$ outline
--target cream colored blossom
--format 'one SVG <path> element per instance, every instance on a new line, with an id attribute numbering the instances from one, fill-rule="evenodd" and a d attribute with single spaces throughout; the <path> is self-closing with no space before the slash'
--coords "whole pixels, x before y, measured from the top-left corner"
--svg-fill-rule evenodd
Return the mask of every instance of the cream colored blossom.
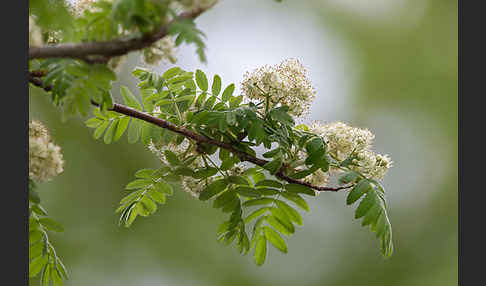
<path id="1" fill-rule="evenodd" d="M 184 139 L 181 144 L 176 145 L 175 143 L 171 142 L 167 144 L 154 143 L 151 139 L 147 148 L 153 153 L 166 165 L 170 165 L 165 155 L 165 150 L 169 150 L 176 154 L 179 159 L 181 159 L 191 155 L 197 155 L 196 147 L 190 144 L 187 139 Z M 195 161 L 191 162 L 193 167 L 199 167 L 201 164 L 201 160 L 199 156 Z"/>
<path id="2" fill-rule="evenodd" d="M 358 159 L 353 160 L 359 166 L 350 166 L 350 168 L 360 172 L 367 177 L 377 179 L 379 180 L 383 178 L 386 173 L 388 169 L 392 167 L 392 163 L 391 158 L 387 155 L 375 154 L 374 152 L 366 150 L 357 154 Z"/>
<path id="3" fill-rule="evenodd" d="M 318 169 L 318 170 L 304 178 L 304 181 L 311 184 L 315 186 L 323 186 L 327 184 L 328 183 L 329 175 L 328 173 L 324 172 L 320 169 Z M 319 194 L 321 192 L 316 192 L 316 194 Z"/>
<path id="4" fill-rule="evenodd" d="M 209 177 L 205 179 L 196 179 L 192 177 L 188 176 L 184 176 L 182 180 L 182 189 L 190 194 L 195 198 L 199 198 L 200 193 L 205 189 L 207 185 L 211 184 L 215 179 L 215 177 Z"/>
<path id="5" fill-rule="evenodd" d="M 359 152 L 371 148 L 374 136 L 369 130 L 353 127 L 341 122 L 335 122 L 323 125 L 318 122 L 313 122 L 309 128 L 309 131 L 322 137 L 328 142 L 328 150 L 337 160 L 344 160 L 353 152 Z"/>
<path id="6" fill-rule="evenodd" d="M 160 62 L 167 62 L 174 63 L 178 60 L 175 55 L 176 53 L 176 47 L 174 39 L 170 36 L 166 36 L 149 47 L 144 49 L 142 52 L 142 58 L 145 63 L 151 65 L 155 65 Z"/>
<path id="7" fill-rule="evenodd" d="M 40 27 L 36 25 L 35 20 L 33 17 L 34 16 L 29 16 L 29 45 L 34 46 L 39 46 L 43 45 L 42 35 L 41 32 Z"/>
<path id="8" fill-rule="evenodd" d="M 228 170 L 228 174 L 231 176 L 242 176 L 246 169 L 244 164 L 240 162 L 240 163 L 235 164 L 232 168 Z"/>
<path id="9" fill-rule="evenodd" d="M 387 155 L 383 155 L 377 154 L 371 150 L 374 136 L 369 130 L 350 126 L 341 122 L 335 122 L 326 124 L 322 124 L 318 122 L 313 122 L 309 127 L 309 132 L 313 133 L 322 137 L 327 143 L 328 151 L 331 156 L 340 161 L 342 161 L 353 155 L 357 157 L 352 161 L 356 166 L 350 165 L 349 168 L 357 171 L 369 178 L 379 179 L 383 178 L 388 169 L 392 167 L 392 163 L 391 158 Z M 333 168 L 332 171 L 338 171 Z"/>
<path id="10" fill-rule="evenodd" d="M 53 143 L 47 130 L 39 121 L 31 121 L 29 124 L 29 178 L 37 182 L 49 181 L 55 176 L 63 172 L 63 166 L 64 162 L 62 157 L 61 148 Z"/>
<path id="11" fill-rule="evenodd" d="M 267 93 L 269 96 L 271 106 L 287 105 L 289 108 L 289 113 L 297 117 L 308 114 L 311 103 L 315 97 L 315 91 L 307 77 L 307 71 L 297 59 L 289 59 L 282 61 L 279 65 L 271 66 L 266 65 L 251 72 L 246 72 L 241 87 L 243 93 L 250 99 L 265 103 Z"/>

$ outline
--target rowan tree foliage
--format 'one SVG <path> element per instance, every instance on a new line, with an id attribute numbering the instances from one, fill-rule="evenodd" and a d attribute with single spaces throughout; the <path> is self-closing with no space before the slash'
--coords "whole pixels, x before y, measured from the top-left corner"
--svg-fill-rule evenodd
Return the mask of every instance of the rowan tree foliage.
<path id="1" fill-rule="evenodd" d="M 266 260 L 270 245 L 284 253 L 288 251 L 286 241 L 304 222 L 299 211 L 310 211 L 306 199 L 314 199 L 322 192 L 348 191 L 346 204 L 357 204 L 355 219 L 362 219 L 362 226 L 369 226 L 379 240 L 382 254 L 388 258 L 393 252 L 392 230 L 387 212 L 384 187 L 379 182 L 391 166 L 391 158 L 372 152 L 373 135 L 369 130 L 349 126 L 343 122 L 300 124 L 295 122 L 307 114 L 313 99 L 318 95 L 312 86 L 306 70 L 299 60 L 287 59 L 274 66 L 265 66 L 245 74 L 238 94 L 233 83 L 225 84 L 220 75 L 209 76 L 201 70 L 187 71 L 180 67 L 172 67 L 160 75 L 146 68 L 135 68 L 132 74 L 138 81 L 137 91 L 121 85 L 120 92 L 124 103 L 115 103 L 111 95 L 113 82 L 117 80 L 117 70 L 128 53 L 138 53 L 149 66 L 165 61 L 175 63 L 177 45 L 194 44 L 201 63 L 205 61 L 205 34 L 197 28 L 194 19 L 218 3 L 212 0 L 148 0 L 90 1 L 34 0 L 29 2 L 29 85 L 43 89 L 54 105 L 61 109 L 65 118 L 72 116 L 90 116 L 85 125 L 93 130 L 93 138 L 112 144 L 124 137 L 131 143 L 141 143 L 161 161 L 157 169 L 141 169 L 129 178 L 117 212 L 120 216 L 119 224 L 128 227 L 139 217 L 149 216 L 168 200 L 176 189 L 183 189 L 202 202 L 211 201 L 212 206 L 229 215 L 217 228 L 217 240 L 224 244 L 234 244 L 242 255 L 252 251 L 255 263 L 261 266 Z M 36 188 L 38 184 L 51 179 L 64 170 L 61 148 L 57 146 L 42 123 L 34 120 L 29 123 L 29 207 L 30 278 L 41 274 L 41 285 L 61 285 L 68 276 L 65 268 L 49 239 L 48 232 L 64 230 L 60 224 L 48 217 Z"/>

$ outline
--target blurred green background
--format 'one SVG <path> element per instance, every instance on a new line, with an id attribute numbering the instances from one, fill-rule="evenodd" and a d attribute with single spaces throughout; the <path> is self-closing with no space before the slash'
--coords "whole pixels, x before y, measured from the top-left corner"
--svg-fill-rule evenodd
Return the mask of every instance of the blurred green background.
<path id="1" fill-rule="evenodd" d="M 372 0 L 284 1 L 280 3 L 268 0 L 235 1 L 223 0 L 214 8 L 197 19 L 198 27 L 207 34 L 208 65 L 199 64 L 192 46 L 180 48 L 178 65 L 190 71 L 200 67 L 211 76 L 216 73 L 222 76 L 224 85 L 234 81 L 238 86 L 244 72 L 265 64 L 275 64 L 285 57 L 298 57 L 307 68 L 318 94 L 310 116 L 304 120 L 342 121 L 372 130 L 376 134 L 375 147 L 377 152 L 390 154 L 395 164 L 385 178 L 396 251 L 390 260 L 381 258 L 375 236 L 353 219 L 353 207 L 345 207 L 345 193 L 325 193 L 309 201 L 311 212 L 303 213 L 304 225 L 288 240 L 289 254 L 283 255 L 271 247 L 267 263 L 259 269 L 249 255 L 241 257 L 235 247 L 219 245 L 216 240 L 216 228 L 226 217 L 209 204 L 194 200 L 188 193 L 178 192 L 152 217 L 138 219 L 130 229 L 118 227 L 115 211 L 124 188 L 138 169 L 157 166 L 157 161 L 141 144 L 129 145 L 125 138 L 110 146 L 92 139 L 92 131 L 83 125 L 84 119 L 73 118 L 62 124 L 59 113 L 39 89 L 30 88 L 30 118 L 42 120 L 49 127 L 55 140 L 63 149 L 66 170 L 54 180 L 39 186 L 43 202 L 51 217 L 65 225 L 65 233 L 52 233 L 52 240 L 69 271 L 70 278 L 65 285 L 405 285 L 457 285 L 458 272 L 457 169 L 458 9 L 456 0 Z M 133 54 L 119 72 L 119 81 L 133 89 L 136 83 L 130 75 L 132 67 L 141 65 L 138 54 Z M 172 65 L 160 65 L 155 70 L 163 71 Z"/>

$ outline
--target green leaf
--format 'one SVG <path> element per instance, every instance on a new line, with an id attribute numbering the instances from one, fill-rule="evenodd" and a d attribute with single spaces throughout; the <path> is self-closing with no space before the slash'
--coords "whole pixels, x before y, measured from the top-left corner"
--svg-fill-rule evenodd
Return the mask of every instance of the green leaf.
<path id="1" fill-rule="evenodd" d="M 85 120 L 85 125 L 88 127 L 92 128 L 96 128 L 97 127 L 103 123 L 103 120 L 102 120 L 98 118 L 94 117 L 92 118 L 91 118 L 86 121 Z"/>
<path id="2" fill-rule="evenodd" d="M 260 266 L 264 264 L 266 258 L 267 250 L 267 242 L 265 236 L 261 235 L 260 235 L 257 240 L 254 253 L 254 259 L 257 265 Z"/>
<path id="3" fill-rule="evenodd" d="M 220 169 L 224 171 L 227 170 L 231 169 L 235 164 L 239 162 L 239 159 L 236 157 L 229 157 L 225 159 L 222 162 Z"/>
<path id="4" fill-rule="evenodd" d="M 130 121 L 130 117 L 126 116 L 125 116 L 121 118 L 120 119 L 117 126 L 114 137 L 113 136 L 113 141 L 117 142 L 127 129 Z"/>
<path id="5" fill-rule="evenodd" d="M 238 185 L 246 185 L 248 186 L 249 184 L 248 180 L 244 177 L 240 176 L 229 176 L 228 179 L 230 183 Z"/>
<path id="6" fill-rule="evenodd" d="M 41 224 L 49 230 L 59 232 L 63 232 L 64 230 L 63 226 L 59 223 L 49 218 L 40 218 L 39 221 L 40 225 Z"/>
<path id="7" fill-rule="evenodd" d="M 164 153 L 165 156 L 170 165 L 175 166 L 181 165 L 181 163 L 179 159 L 175 153 L 169 150 L 165 150 Z"/>
<path id="8" fill-rule="evenodd" d="M 31 207 L 32 211 L 38 214 L 43 216 L 47 216 L 48 215 L 46 211 L 42 206 L 37 204 L 33 204 Z"/>
<path id="9" fill-rule="evenodd" d="M 294 123 L 294 121 L 292 117 L 287 113 L 288 109 L 288 107 L 287 106 L 283 106 L 281 107 L 277 107 L 270 111 L 270 116 L 275 120 L 280 122 L 285 125 L 290 125 L 291 127 Z"/>
<path id="10" fill-rule="evenodd" d="M 40 241 L 43 237 L 43 232 L 40 231 L 36 229 L 37 230 L 32 230 L 32 228 L 29 224 L 29 244 L 31 245 L 36 243 Z"/>
<path id="11" fill-rule="evenodd" d="M 215 199 L 213 203 L 213 207 L 215 208 L 219 208 L 224 206 L 234 201 L 235 199 L 238 200 L 237 196 L 236 195 L 233 190 L 229 190 L 224 192 Z"/>
<path id="12" fill-rule="evenodd" d="M 283 163 L 282 158 L 279 157 L 267 163 L 262 167 L 270 172 L 270 174 L 275 175 L 280 169 Z"/>
<path id="13" fill-rule="evenodd" d="M 151 199 L 144 195 L 140 201 L 140 202 L 148 213 L 149 214 L 153 214 L 157 210 L 157 206 L 155 202 Z"/>
<path id="14" fill-rule="evenodd" d="M 142 111 L 143 109 L 141 105 L 136 98 L 126 86 L 120 86 L 120 92 L 124 100 L 126 105 L 129 107 Z"/>
<path id="15" fill-rule="evenodd" d="M 93 134 L 94 139 L 99 139 L 103 134 L 103 133 L 106 129 L 110 123 L 110 121 L 106 120 L 108 121 L 105 121 L 100 125 L 96 128 Z"/>
<path id="16" fill-rule="evenodd" d="M 195 172 L 193 176 L 194 178 L 199 179 L 204 179 L 212 176 L 218 173 L 218 169 L 214 167 L 208 167 L 206 168 L 200 169 Z"/>
<path id="17" fill-rule="evenodd" d="M 219 179 L 206 186 L 206 188 L 200 193 L 199 198 L 200 200 L 205 201 L 222 192 L 227 187 L 228 183 L 229 182 L 225 179 Z"/>
<path id="18" fill-rule="evenodd" d="M 244 202 L 243 205 L 244 206 L 248 207 L 250 206 L 263 205 L 270 204 L 275 200 L 271 198 L 259 198 L 257 199 L 252 199 Z"/>
<path id="19" fill-rule="evenodd" d="M 135 174 L 135 177 L 139 178 L 150 179 L 154 178 L 153 175 L 155 171 L 156 170 L 150 169 L 140 169 L 142 170 L 138 170 Z"/>
<path id="20" fill-rule="evenodd" d="M 53 286 L 61 286 L 63 285 L 63 281 L 59 272 L 55 267 L 51 267 L 50 273 L 51 275 L 51 281 L 53 282 Z"/>
<path id="21" fill-rule="evenodd" d="M 281 148 L 278 147 L 274 149 L 269 151 L 262 154 L 263 157 L 267 158 L 271 158 L 275 156 L 276 155 L 281 153 Z"/>
<path id="22" fill-rule="evenodd" d="M 34 277 L 38 275 L 47 263 L 48 257 L 46 256 L 39 256 L 30 261 L 29 266 L 29 277 Z"/>
<path id="23" fill-rule="evenodd" d="M 58 270 L 61 272 L 63 278 L 68 279 L 67 271 L 64 265 L 60 259 L 58 257 L 56 265 Z"/>
<path id="24" fill-rule="evenodd" d="M 295 230 L 294 228 L 290 227 L 290 228 L 284 223 L 283 223 L 277 218 L 273 216 L 266 216 L 266 221 L 274 228 L 281 233 L 285 235 L 290 236 Z"/>
<path id="25" fill-rule="evenodd" d="M 217 96 L 221 90 L 221 79 L 219 75 L 214 75 L 212 89 L 212 94 L 213 96 Z"/>
<path id="26" fill-rule="evenodd" d="M 360 174 L 354 171 L 348 171 L 339 178 L 339 182 L 340 184 L 344 184 L 353 182 L 357 180 Z"/>
<path id="27" fill-rule="evenodd" d="M 376 232 L 376 236 L 377 238 L 383 235 L 383 234 L 385 230 L 385 226 L 386 228 L 387 222 L 386 213 L 384 212 L 383 211 L 377 221 L 375 230 Z"/>
<path id="28" fill-rule="evenodd" d="M 118 125 L 118 120 L 114 120 L 104 135 L 104 142 L 105 144 L 109 144 L 112 142 L 115 131 Z"/>
<path id="29" fill-rule="evenodd" d="M 299 171 L 295 173 L 290 175 L 291 178 L 296 179 L 301 179 L 306 177 L 311 174 L 315 172 L 318 168 L 312 168 L 310 169 Z"/>
<path id="30" fill-rule="evenodd" d="M 287 253 L 287 246 L 285 242 L 279 234 L 272 229 L 266 226 L 264 228 L 264 233 L 265 237 L 273 246 L 279 250 L 284 253 Z"/>
<path id="31" fill-rule="evenodd" d="M 310 209 L 306 201 L 301 197 L 297 194 L 286 192 L 281 192 L 281 195 L 288 200 L 291 201 L 301 208 L 306 211 L 309 211 Z"/>
<path id="32" fill-rule="evenodd" d="M 355 218 L 357 219 L 363 217 L 371 208 L 374 204 L 378 203 L 377 200 L 378 200 L 377 195 L 373 192 L 368 192 L 365 197 L 360 203 L 355 213 Z"/>
<path id="33" fill-rule="evenodd" d="M 279 194 L 279 191 L 276 189 L 265 187 L 260 187 L 256 188 L 256 190 L 260 195 L 265 196 L 271 196 Z"/>
<path id="34" fill-rule="evenodd" d="M 198 97 L 196 101 L 196 106 L 198 107 L 202 106 L 205 101 L 208 94 L 206 92 L 202 92 Z"/>
<path id="35" fill-rule="evenodd" d="M 128 190 L 142 188 L 146 187 L 153 184 L 153 181 L 150 179 L 137 179 L 127 184 L 127 185 L 125 188 Z"/>
<path id="36" fill-rule="evenodd" d="M 159 180 L 154 186 L 154 189 L 159 192 L 169 195 L 172 195 L 173 193 L 173 191 L 172 186 L 163 180 Z"/>
<path id="37" fill-rule="evenodd" d="M 362 196 L 372 188 L 370 184 L 367 179 L 362 179 L 356 184 L 348 195 L 346 201 L 347 205 L 353 204 L 355 202 Z"/>
<path id="38" fill-rule="evenodd" d="M 128 129 L 128 142 L 131 144 L 136 143 L 138 140 L 140 136 L 141 132 L 141 127 L 142 121 L 141 121 L 137 119 L 133 118 L 130 125 Z"/>
<path id="39" fill-rule="evenodd" d="M 262 215 L 269 210 L 269 207 L 263 207 L 254 211 L 245 218 L 245 224 L 248 224 L 253 220 Z"/>
<path id="40" fill-rule="evenodd" d="M 40 280 L 41 282 L 41 286 L 49 286 L 50 274 L 50 269 L 49 264 L 46 264 L 43 269 L 42 272 Z"/>
<path id="41" fill-rule="evenodd" d="M 289 233 L 293 233 L 295 232 L 295 228 L 291 220 L 287 214 L 282 210 L 281 209 L 276 207 L 272 207 L 270 210 L 272 214 L 272 216 L 276 219 L 287 229 Z"/>
<path id="42" fill-rule="evenodd" d="M 303 221 L 301 215 L 294 209 L 284 202 L 279 200 L 275 200 L 276 203 L 279 208 L 289 216 L 290 220 L 294 222 L 298 225 L 302 225 L 303 223 Z"/>
<path id="43" fill-rule="evenodd" d="M 277 188 L 282 188 L 283 186 L 280 182 L 273 180 L 265 179 L 256 183 L 255 186 L 259 187 L 261 186 L 265 186 Z"/>
<path id="44" fill-rule="evenodd" d="M 233 84 L 228 85 L 223 92 L 222 96 L 222 100 L 224 101 L 228 101 L 232 95 L 234 91 L 235 87 L 236 86 L 232 83 Z"/>
<path id="45" fill-rule="evenodd" d="M 235 113 L 231 112 L 226 112 L 226 116 L 225 116 L 227 124 L 230 126 L 234 126 L 237 122 L 236 120 L 236 116 Z"/>
<path id="46" fill-rule="evenodd" d="M 183 166 L 179 166 L 173 170 L 173 174 L 185 176 L 194 176 L 195 174 L 195 173 L 191 168 Z"/>
<path id="47" fill-rule="evenodd" d="M 324 146 L 325 146 L 322 139 L 319 137 L 315 137 L 310 140 L 307 143 L 305 147 L 307 152 L 310 154 L 314 153 L 319 152 L 325 148 Z"/>
<path id="48" fill-rule="evenodd" d="M 37 204 L 40 203 L 40 197 L 36 191 L 32 189 L 30 189 L 29 192 L 29 201 L 31 201 Z"/>
<path id="49" fill-rule="evenodd" d="M 376 204 L 372 206 L 372 207 L 367 213 L 364 218 L 362 222 L 362 226 L 365 226 L 371 224 L 375 224 L 379 216 L 383 210 L 379 204 Z"/>
<path id="50" fill-rule="evenodd" d="M 255 172 L 257 173 L 252 174 L 252 178 L 255 183 L 259 183 L 258 182 L 263 180 L 265 179 L 265 175 L 264 174 L 260 172 Z"/>
<path id="51" fill-rule="evenodd" d="M 208 90 L 208 81 L 206 75 L 199 69 L 197 69 L 195 74 L 196 78 L 196 82 L 198 86 L 201 90 L 206 91 Z"/>
<path id="52" fill-rule="evenodd" d="M 138 211 L 135 204 L 129 208 L 126 215 L 125 225 L 126 227 L 130 227 L 130 225 L 131 225 L 138 215 Z"/>
<path id="53" fill-rule="evenodd" d="M 297 194 L 302 193 L 300 194 L 305 194 L 311 196 L 316 196 L 316 194 L 314 190 L 306 186 L 298 184 L 290 183 L 292 184 L 286 184 L 284 187 L 288 192 Z"/>
<path id="54" fill-rule="evenodd" d="M 229 101 L 231 109 L 232 108 L 237 108 L 242 101 L 243 100 L 243 96 L 241 95 L 236 97 L 231 97 Z"/>
<path id="55" fill-rule="evenodd" d="M 225 213 L 232 212 L 237 208 L 239 207 L 240 203 L 240 199 L 235 195 L 232 200 L 231 200 L 223 206 L 222 211 Z"/>
<path id="56" fill-rule="evenodd" d="M 182 72 L 181 68 L 177 67 L 173 67 L 173 68 L 166 70 L 162 76 L 166 79 L 169 79 L 181 73 Z"/>
<path id="57" fill-rule="evenodd" d="M 152 136 L 152 132 L 154 125 L 150 124 L 152 123 L 146 122 L 145 121 L 142 123 L 141 134 L 141 140 L 144 145 L 148 145 L 150 142 Z"/>
<path id="58" fill-rule="evenodd" d="M 257 190 L 251 187 L 242 186 L 238 186 L 235 190 L 237 193 L 246 197 L 260 197 L 261 195 L 261 194 L 257 192 Z"/>

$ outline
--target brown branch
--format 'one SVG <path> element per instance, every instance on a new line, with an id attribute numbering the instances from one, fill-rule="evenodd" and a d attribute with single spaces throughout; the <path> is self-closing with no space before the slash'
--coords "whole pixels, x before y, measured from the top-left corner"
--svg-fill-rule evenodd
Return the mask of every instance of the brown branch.
<path id="1" fill-rule="evenodd" d="M 47 92 L 49 92 L 52 90 L 52 86 L 50 85 L 45 85 L 42 79 L 40 79 L 36 72 L 29 72 L 28 76 L 29 80 L 29 82 L 33 84 L 35 86 L 39 87 L 43 89 Z"/>
<path id="2" fill-rule="evenodd" d="M 262 167 L 269 161 L 255 157 L 245 152 L 239 150 L 235 148 L 230 144 L 219 141 L 194 132 L 185 128 L 172 123 L 157 117 L 152 116 L 144 112 L 122 105 L 115 103 L 110 110 L 130 117 L 139 119 L 153 124 L 176 133 L 200 143 L 204 143 L 216 146 L 220 148 L 225 149 L 237 156 L 242 161 L 246 161 Z M 285 174 L 284 171 L 285 167 L 284 166 L 274 175 L 290 183 L 303 185 L 318 191 L 332 191 L 334 192 L 352 187 L 352 185 L 343 186 L 334 188 L 331 187 L 317 186 L 311 184 L 300 180 L 294 179 Z M 51 86 L 45 86 L 42 80 L 29 74 L 29 81 L 36 86 L 43 88 L 46 91 L 51 91 Z M 90 102 L 95 106 L 99 106 L 99 104 L 93 101 Z"/>
<path id="3" fill-rule="evenodd" d="M 29 47 L 29 59 L 44 58 L 72 58 L 81 59 L 91 63 L 97 62 L 106 63 L 110 58 L 123 55 L 133 51 L 142 49 L 147 47 L 159 40 L 168 35 L 168 28 L 174 21 L 184 19 L 193 19 L 197 17 L 205 11 L 212 7 L 217 1 L 213 1 L 212 4 L 182 13 L 167 24 L 160 27 L 153 32 L 136 38 L 130 37 L 126 37 L 109 41 L 101 42 L 71 43 L 64 43 L 39 47 Z"/>

